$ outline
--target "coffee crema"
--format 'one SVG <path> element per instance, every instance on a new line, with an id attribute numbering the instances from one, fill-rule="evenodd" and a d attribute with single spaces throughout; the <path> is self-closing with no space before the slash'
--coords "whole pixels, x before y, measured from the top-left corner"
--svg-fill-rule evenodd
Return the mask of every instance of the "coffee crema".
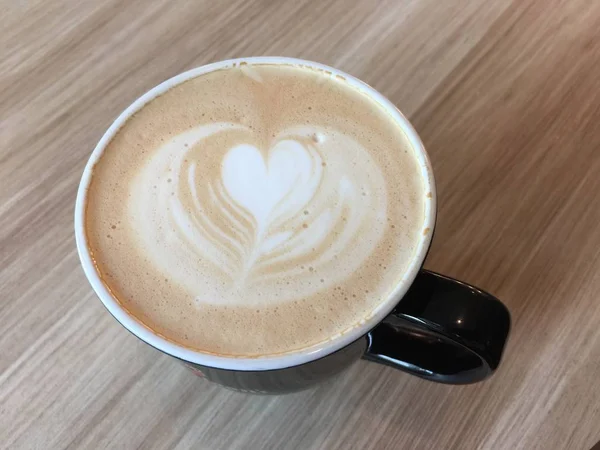
<path id="1" fill-rule="evenodd" d="M 131 315 L 161 336 L 198 351 L 227 356 L 263 356 L 295 351 L 327 340 L 356 326 L 392 294 L 413 258 L 424 231 L 425 185 L 417 157 L 404 132 L 383 107 L 341 78 L 323 70 L 282 64 L 242 64 L 187 79 L 146 104 L 123 124 L 93 168 L 85 213 L 86 236 L 97 271 L 112 295 Z"/>

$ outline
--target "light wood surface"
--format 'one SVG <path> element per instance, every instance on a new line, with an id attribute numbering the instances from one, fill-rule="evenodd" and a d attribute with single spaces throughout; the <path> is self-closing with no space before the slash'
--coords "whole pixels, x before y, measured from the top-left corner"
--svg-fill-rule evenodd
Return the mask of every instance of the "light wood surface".
<path id="1" fill-rule="evenodd" d="M 600 2 L 593 0 L 238 1 L 79 1 L 3 0 L 0 9 L 0 447 L 8 449 L 100 448 L 313 449 L 590 449 L 600 437 Z M 405 112 L 422 136 L 433 163 L 439 190 L 439 221 L 427 267 L 469 281 L 498 295 L 512 311 L 513 328 L 502 366 L 492 379 L 477 385 L 458 387 L 436 385 L 372 363 L 360 362 L 335 381 L 310 391 L 279 397 L 263 397 L 226 391 L 203 381 L 130 335 L 106 312 L 86 282 L 75 251 L 72 222 L 75 194 L 81 171 L 95 143 L 119 112 L 145 91 L 178 72 L 216 60 L 262 54 L 302 57 L 335 66 L 372 84 Z"/>

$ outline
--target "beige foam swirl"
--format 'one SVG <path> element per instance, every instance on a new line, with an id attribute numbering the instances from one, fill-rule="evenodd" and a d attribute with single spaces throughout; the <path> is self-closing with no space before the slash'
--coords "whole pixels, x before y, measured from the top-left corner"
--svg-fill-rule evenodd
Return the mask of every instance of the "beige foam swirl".
<path id="1" fill-rule="evenodd" d="M 200 126 L 175 137 L 160 147 L 132 183 L 128 208 L 131 225 L 137 231 L 138 243 L 160 271 L 183 286 L 201 304 L 242 305 L 272 305 L 305 297 L 330 287 L 353 274 L 374 249 L 383 235 L 387 216 L 387 194 L 380 170 L 367 151 L 356 141 L 332 129 L 308 127 L 298 127 L 286 130 L 266 144 L 254 142 L 252 130 L 228 122 Z M 209 140 L 219 140 L 223 153 L 215 154 L 203 150 Z"/>

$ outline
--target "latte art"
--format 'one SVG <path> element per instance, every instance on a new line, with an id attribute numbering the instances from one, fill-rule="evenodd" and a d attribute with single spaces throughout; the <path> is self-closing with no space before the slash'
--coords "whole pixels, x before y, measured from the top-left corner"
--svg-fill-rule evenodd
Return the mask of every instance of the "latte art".
<path id="1" fill-rule="evenodd" d="M 412 260 L 424 234 L 425 186 L 414 149 L 392 116 L 368 95 L 327 71 L 289 65 L 267 64 L 246 64 L 206 73 L 178 84 L 141 106 L 116 132 L 93 168 L 85 209 L 85 225 L 90 251 L 100 277 L 113 296 L 133 318 L 161 336 L 200 352 L 239 357 L 270 355 L 296 351 L 328 340 L 364 322 L 382 302 L 389 300 Z"/>
<path id="2" fill-rule="evenodd" d="M 252 143 L 252 131 L 233 123 L 218 123 L 199 127 L 176 136 L 159 148 L 134 181 L 130 203 L 131 219 L 138 230 L 141 244 L 165 274 L 185 286 L 197 302 L 223 304 L 271 304 L 305 297 L 339 282 L 354 272 L 371 253 L 383 234 L 386 218 L 386 191 L 381 172 L 368 153 L 359 143 L 333 130 L 298 126 L 282 132 L 272 139 L 270 148 L 262 149 Z M 206 140 L 218 138 L 228 141 L 228 133 L 232 142 L 240 142 L 218 154 L 208 154 L 204 149 Z M 211 170 L 220 161 L 221 171 Z M 366 232 L 370 239 L 360 238 Z M 287 280 L 274 284 L 273 280 Z"/>

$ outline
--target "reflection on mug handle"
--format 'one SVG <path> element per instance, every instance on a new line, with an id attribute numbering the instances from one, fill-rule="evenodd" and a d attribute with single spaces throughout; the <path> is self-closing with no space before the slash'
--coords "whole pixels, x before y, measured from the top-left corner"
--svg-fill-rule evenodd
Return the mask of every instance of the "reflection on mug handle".
<path id="1" fill-rule="evenodd" d="M 363 359 L 381 363 L 429 380 L 451 384 L 469 384 L 485 379 L 498 367 L 510 328 L 510 315 L 506 307 L 492 295 L 467 284 L 430 271 L 422 270 L 405 296 L 388 317 L 368 333 L 368 347 Z"/>

